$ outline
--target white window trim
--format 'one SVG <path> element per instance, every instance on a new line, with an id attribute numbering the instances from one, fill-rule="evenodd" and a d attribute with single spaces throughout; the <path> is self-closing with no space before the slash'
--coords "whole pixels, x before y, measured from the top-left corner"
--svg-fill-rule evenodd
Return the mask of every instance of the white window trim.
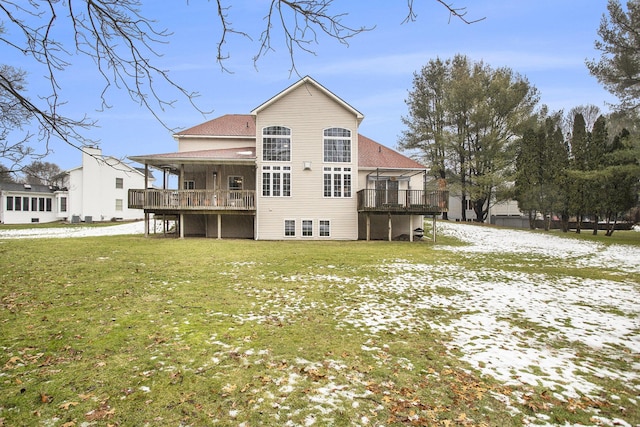
<path id="1" fill-rule="evenodd" d="M 324 238 L 326 239 L 331 238 L 332 233 L 331 220 L 325 219 L 322 219 L 318 220 L 318 237 L 320 238 Z M 327 236 L 322 235 L 321 232 L 321 223 L 323 222 L 328 222 L 329 230 L 329 235 Z"/>
<path id="2" fill-rule="evenodd" d="M 301 222 L 301 229 L 300 234 L 301 232 L 301 237 L 305 238 L 314 237 L 314 222 L 316 222 L 312 219 L 302 219 Z M 311 223 L 311 230 L 310 228 L 311 234 L 309 235 L 305 235 L 304 233 L 305 229 L 304 228 L 304 223 L 307 221 Z"/>
<path id="3" fill-rule="evenodd" d="M 283 222 L 283 234 L 284 238 L 290 239 L 298 237 L 297 236 L 297 223 L 296 219 L 290 218 L 285 218 Z M 287 222 L 290 222 L 288 221 L 293 221 L 294 225 L 293 231 L 294 235 L 287 235 Z"/>
<path id="4" fill-rule="evenodd" d="M 284 163 L 291 163 L 293 160 L 293 152 L 292 148 L 293 140 L 293 131 L 290 127 L 283 125 L 270 125 L 262 128 L 261 134 L 262 138 L 260 142 L 261 156 L 262 161 L 266 163 L 273 163 L 273 162 L 281 164 Z M 275 138 L 274 137 L 289 138 L 289 160 L 265 160 L 264 139 L 267 138 Z M 284 128 L 288 129 L 289 133 L 288 135 L 265 135 L 265 129 L 273 127 L 277 127 Z"/>

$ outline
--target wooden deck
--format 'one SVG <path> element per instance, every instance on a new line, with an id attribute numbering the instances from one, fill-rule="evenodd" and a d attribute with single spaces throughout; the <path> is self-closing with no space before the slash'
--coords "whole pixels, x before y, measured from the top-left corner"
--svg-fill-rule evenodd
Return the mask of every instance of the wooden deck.
<path id="1" fill-rule="evenodd" d="M 378 214 L 389 213 L 393 214 L 436 215 L 448 212 L 448 208 L 449 190 L 400 190 L 394 191 L 370 189 L 357 191 L 358 203 L 358 211 Z"/>
<path id="2" fill-rule="evenodd" d="M 128 208 L 143 209 L 148 212 L 163 213 L 194 211 L 222 211 L 255 212 L 255 191 L 251 190 L 188 190 L 130 189 L 128 195 Z"/>

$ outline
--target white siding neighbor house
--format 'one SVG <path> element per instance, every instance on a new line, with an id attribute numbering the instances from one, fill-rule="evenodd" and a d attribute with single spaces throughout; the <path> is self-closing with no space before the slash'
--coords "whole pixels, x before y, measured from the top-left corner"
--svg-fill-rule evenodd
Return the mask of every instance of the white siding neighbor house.
<path id="1" fill-rule="evenodd" d="M 68 193 L 55 187 L 44 185 L 39 185 L 11 183 L 0 183 L 0 223 L 5 224 L 13 224 L 44 223 L 58 221 L 67 217 L 68 201 Z"/>
<path id="2" fill-rule="evenodd" d="M 64 172 L 57 177 L 54 182 L 57 187 L 67 190 L 68 194 L 67 219 L 71 222 L 83 221 L 87 222 L 100 221 L 141 219 L 144 215 L 137 209 L 130 209 L 127 204 L 127 195 L 130 188 L 144 188 L 151 183 L 150 179 L 145 182 L 144 170 L 139 170 L 111 156 L 104 156 L 99 148 L 84 147 L 82 154 L 82 165 Z"/>
<path id="3" fill-rule="evenodd" d="M 437 215 L 447 210 L 447 190 L 431 189 L 427 184 L 427 170 L 422 164 L 357 133 L 364 115 L 311 78 L 305 77 L 260 105 L 248 114 L 225 115 L 177 133 L 178 152 L 131 156 L 131 160 L 144 164 L 147 171 L 154 167 L 165 175 L 178 175 L 178 189 L 149 189 L 147 184 L 129 191 L 128 207 L 144 210 L 146 219 L 150 214 L 177 222 L 180 236 L 197 236 L 219 238 L 250 238 L 258 240 L 303 240 L 412 239 L 421 232 L 425 215 Z"/>

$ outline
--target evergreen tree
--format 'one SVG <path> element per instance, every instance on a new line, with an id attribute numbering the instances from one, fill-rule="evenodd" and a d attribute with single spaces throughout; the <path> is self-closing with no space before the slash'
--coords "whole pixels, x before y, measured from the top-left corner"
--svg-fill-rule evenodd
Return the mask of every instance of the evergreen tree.
<path id="1" fill-rule="evenodd" d="M 602 54 L 599 61 L 587 61 L 587 65 L 591 73 L 603 84 L 605 88 L 620 99 L 622 110 L 633 110 L 638 109 L 640 97 L 640 0 L 630 0 L 626 2 L 627 9 L 626 13 L 619 0 L 608 0 L 607 7 L 609 17 L 604 16 L 597 32 L 601 39 L 595 42 L 595 46 Z"/>
<path id="2" fill-rule="evenodd" d="M 614 232 L 617 221 L 627 211 L 638 203 L 638 184 L 640 177 L 640 167 L 636 150 L 633 144 L 632 138 L 627 130 L 623 129 L 606 148 L 604 158 L 603 167 L 600 171 L 601 179 L 603 183 L 601 197 L 602 201 L 602 210 L 607 223 L 606 235 L 611 236 Z"/>
<path id="3" fill-rule="evenodd" d="M 569 168 L 567 174 L 569 197 L 569 208 L 570 214 L 575 215 L 577 223 L 576 228 L 576 233 L 580 234 L 584 217 L 587 210 L 587 192 L 588 190 L 583 172 L 587 169 L 587 159 L 588 136 L 583 115 L 577 112 L 574 117 L 572 130 L 570 140 L 570 148 L 571 156 Z"/>
<path id="4" fill-rule="evenodd" d="M 414 75 L 414 87 L 406 101 L 410 114 L 403 120 L 407 128 L 399 142 L 400 148 L 421 150 L 424 158 L 430 161 L 430 166 L 434 176 L 441 176 L 443 169 L 454 191 L 460 194 L 464 221 L 467 200 L 471 201 L 478 221 L 482 222 L 486 219 L 490 205 L 494 201 L 496 193 L 505 182 L 505 172 L 513 161 L 512 142 L 524 123 L 531 118 L 533 109 L 538 100 L 537 91 L 526 80 L 507 68 L 495 69 L 481 62 L 473 63 L 464 55 L 456 55 L 452 60 L 433 60 L 418 74 Z"/>
<path id="5" fill-rule="evenodd" d="M 534 127 L 526 129 L 519 144 L 516 160 L 515 197 L 521 210 L 528 213 L 531 229 L 535 228 L 535 220 L 538 212 L 544 220 L 544 229 L 548 230 L 554 213 L 558 213 L 562 218 L 566 216 L 564 212 L 566 197 L 564 174 L 568 161 L 568 155 L 561 128 L 561 117 L 559 113 L 545 118 Z"/>

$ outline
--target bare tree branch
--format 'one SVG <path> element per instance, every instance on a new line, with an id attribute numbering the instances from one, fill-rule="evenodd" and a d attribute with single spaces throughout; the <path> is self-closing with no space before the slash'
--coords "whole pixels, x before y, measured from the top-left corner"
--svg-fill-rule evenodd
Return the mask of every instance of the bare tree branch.
<path id="1" fill-rule="evenodd" d="M 197 93 L 190 91 L 172 79 L 169 72 L 156 66 L 159 56 L 158 46 L 168 42 L 172 34 L 166 29 L 157 29 L 156 22 L 141 14 L 141 0 L 0 0 L 0 44 L 20 53 L 29 61 L 30 72 L 43 71 L 48 82 L 47 90 L 31 100 L 25 88 L 24 75 L 20 78 L 8 68 L 0 66 L 0 139 L 0 157 L 16 166 L 29 159 L 41 159 L 51 152 L 50 144 L 52 137 L 78 149 L 98 143 L 85 135 L 97 123 L 87 117 L 72 118 L 61 112 L 65 102 L 59 76 L 80 56 L 91 58 L 103 85 L 100 95 L 101 109 L 110 109 L 109 94 L 111 89 L 124 90 L 132 100 L 145 108 L 169 131 L 160 114 L 177 102 L 175 98 L 167 97 L 167 93 L 177 94 L 177 99 L 186 99 L 196 111 L 207 114 L 196 105 Z M 276 41 L 282 38 L 290 58 L 290 73 L 298 73 L 296 59 L 299 53 L 315 55 L 315 47 L 326 38 L 347 45 L 352 37 L 375 28 L 346 24 L 347 12 L 335 12 L 334 0 L 269 0 L 253 65 L 275 47 Z M 248 32 L 234 27 L 230 17 L 231 7 L 222 0 L 216 0 L 215 5 L 221 29 L 216 58 L 223 71 L 230 72 L 224 65 L 230 54 L 223 52 L 230 34 L 253 40 Z M 480 20 L 466 20 L 466 9 L 454 7 L 443 0 L 435 0 L 449 11 L 451 16 L 469 24 Z M 11 142 L 7 139 L 29 122 L 38 126 L 39 134 L 27 133 Z M 413 0 L 408 0 L 409 15 L 405 21 L 416 20 Z M 27 145 L 38 143 L 37 151 Z"/>

